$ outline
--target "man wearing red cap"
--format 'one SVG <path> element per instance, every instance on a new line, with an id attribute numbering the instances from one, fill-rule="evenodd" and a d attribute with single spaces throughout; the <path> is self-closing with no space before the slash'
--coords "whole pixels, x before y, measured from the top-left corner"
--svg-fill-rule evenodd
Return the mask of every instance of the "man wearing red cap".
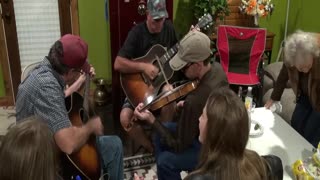
<path id="1" fill-rule="evenodd" d="M 109 174 L 110 180 L 114 180 L 123 179 L 123 156 L 122 143 L 119 137 L 115 136 L 103 136 L 103 126 L 99 117 L 90 118 L 87 123 L 80 127 L 72 126 L 65 103 L 65 94 L 64 90 L 66 85 L 72 85 L 78 78 L 83 79 L 83 74 L 88 72 L 91 76 L 95 75 L 94 68 L 89 65 L 87 61 L 88 49 L 88 45 L 78 36 L 66 34 L 52 46 L 48 55 L 44 59 L 21 83 L 18 90 L 16 105 L 17 121 L 32 116 L 38 116 L 46 122 L 53 133 L 55 141 L 60 150 L 67 154 L 71 154 L 84 145 L 91 134 L 97 135 L 97 146 L 100 153 L 103 170 Z M 79 80 L 76 82 L 80 84 L 83 80 Z M 78 84 L 76 87 L 81 87 Z M 71 94 L 71 91 L 66 94 Z"/>

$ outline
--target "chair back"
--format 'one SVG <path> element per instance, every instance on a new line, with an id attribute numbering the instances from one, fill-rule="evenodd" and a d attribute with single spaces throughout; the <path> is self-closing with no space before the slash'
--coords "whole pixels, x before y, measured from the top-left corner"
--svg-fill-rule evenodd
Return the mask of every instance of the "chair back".
<path id="1" fill-rule="evenodd" d="M 227 75 L 230 84 L 254 85 L 260 83 L 259 79 L 258 70 L 259 64 L 262 58 L 265 49 L 266 39 L 266 29 L 262 28 L 254 28 L 234 26 L 222 25 L 218 27 L 217 36 L 217 47 L 220 58 L 220 62 L 223 68 Z"/>
<path id="2" fill-rule="evenodd" d="M 32 63 L 24 67 L 23 71 L 22 69 L 21 78 L 21 82 L 28 76 L 31 71 L 41 63 L 41 61 L 33 63 Z"/>

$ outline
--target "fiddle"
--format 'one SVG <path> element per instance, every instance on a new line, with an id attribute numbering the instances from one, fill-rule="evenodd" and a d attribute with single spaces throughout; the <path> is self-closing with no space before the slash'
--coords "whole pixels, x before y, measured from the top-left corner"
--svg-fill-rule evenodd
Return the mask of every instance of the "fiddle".
<path id="1" fill-rule="evenodd" d="M 153 111 L 157 110 L 183 97 L 191 92 L 196 89 L 199 83 L 199 81 L 197 80 L 193 80 L 177 87 L 171 90 L 160 93 L 153 101 L 145 105 L 141 110 L 142 111 L 147 109 Z M 130 129 L 133 125 L 133 123 L 137 120 L 134 116 L 131 120 L 131 121 L 126 128 L 126 129 Z"/>
<path id="2" fill-rule="evenodd" d="M 198 86 L 199 82 L 198 80 L 194 80 L 189 82 L 188 82 L 173 89 L 159 94 L 155 100 L 148 104 L 143 107 L 142 110 L 148 109 L 152 111 L 154 111 L 161 108 L 166 105 L 178 99 L 183 97 L 194 90 Z"/>

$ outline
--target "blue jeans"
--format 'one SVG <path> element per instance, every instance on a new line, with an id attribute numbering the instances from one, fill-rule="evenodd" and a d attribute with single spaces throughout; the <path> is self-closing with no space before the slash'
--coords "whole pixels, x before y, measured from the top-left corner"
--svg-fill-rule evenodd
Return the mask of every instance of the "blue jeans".
<path id="1" fill-rule="evenodd" d="M 291 123 L 292 127 L 309 142 L 316 148 L 320 140 L 320 112 L 315 111 L 312 107 L 308 97 L 303 95 L 298 98 L 296 106 L 292 116 Z"/>
<path id="2" fill-rule="evenodd" d="M 97 147 L 99 151 L 102 162 L 103 173 L 107 173 L 109 177 L 109 180 L 122 180 L 123 178 L 123 147 L 121 139 L 117 136 L 101 136 L 97 137 Z"/>
<path id="3" fill-rule="evenodd" d="M 161 138 L 158 133 L 154 138 L 155 151 L 157 170 L 157 175 L 159 180 L 181 180 L 180 173 L 182 171 L 193 171 L 196 166 L 198 162 L 198 157 L 201 146 L 200 142 L 199 142 L 197 137 L 189 147 L 181 152 L 177 153 L 164 144 L 161 143 Z M 172 122 L 164 123 L 164 125 L 172 132 L 176 131 L 177 124 Z"/>

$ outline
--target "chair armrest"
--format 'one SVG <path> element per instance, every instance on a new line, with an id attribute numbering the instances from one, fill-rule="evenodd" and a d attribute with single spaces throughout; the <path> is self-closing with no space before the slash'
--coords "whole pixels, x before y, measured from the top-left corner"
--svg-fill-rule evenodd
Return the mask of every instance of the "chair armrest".
<path id="1" fill-rule="evenodd" d="M 276 82 L 275 78 L 267 71 L 264 71 L 264 75 L 271 79 L 272 81 L 272 87 L 274 87 Z"/>

